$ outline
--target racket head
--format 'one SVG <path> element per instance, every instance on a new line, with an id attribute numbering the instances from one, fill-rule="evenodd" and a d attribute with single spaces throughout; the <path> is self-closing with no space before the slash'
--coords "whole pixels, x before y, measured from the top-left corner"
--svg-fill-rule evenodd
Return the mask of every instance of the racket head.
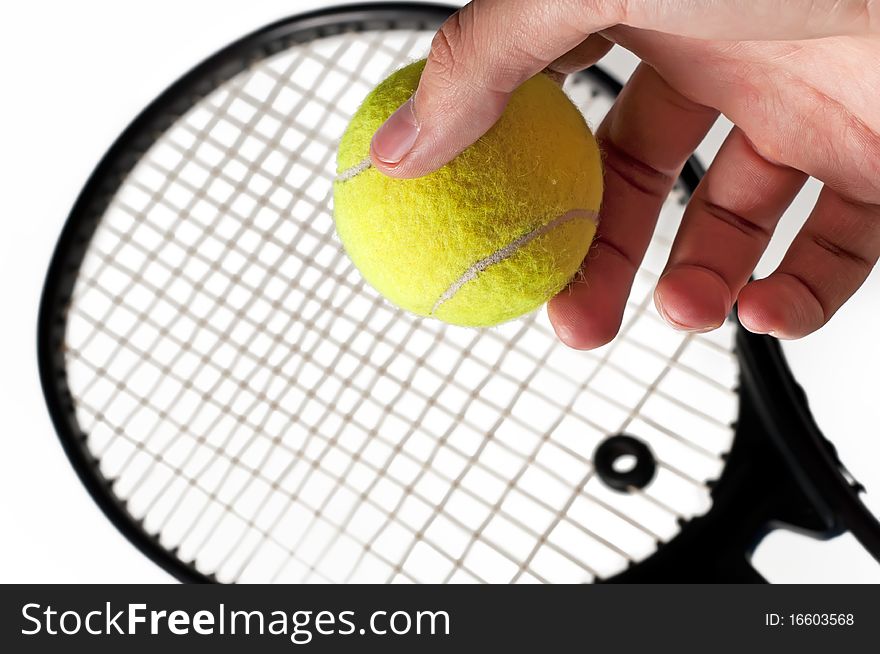
<path id="1" fill-rule="evenodd" d="M 654 540 L 653 545 L 601 571 L 582 561 L 580 570 L 591 580 L 680 580 L 704 576 L 748 581 L 760 580 L 745 559 L 764 531 L 778 521 L 827 537 L 849 528 L 877 553 L 876 523 L 858 499 L 858 487 L 848 480 L 812 419 L 775 342 L 728 325 L 719 334 L 689 339 L 728 359 L 720 390 L 729 396 L 724 408 L 739 420 L 727 427 L 715 425 L 720 434 L 709 455 L 719 457 L 715 470 L 703 469 L 694 479 L 704 486 L 705 506 L 670 512 L 676 528 L 659 533 L 640 525 Z M 39 320 L 39 365 L 47 403 L 62 443 L 84 485 L 115 525 L 148 556 L 183 581 L 216 581 L 215 570 L 193 559 L 132 509 L 131 498 L 114 490 L 121 477 L 102 471 L 102 460 L 82 423 L 80 389 L 71 390 L 69 323 L 83 269 L 111 206 L 156 144 L 199 106 L 236 79 L 309 44 L 360 35 L 390 32 L 430 34 L 454 8 L 429 5 L 367 5 L 353 8 L 334 8 L 282 21 L 241 39 L 190 71 L 145 109 L 109 150 L 82 191 L 63 230 L 47 276 Z M 636 433 L 634 450 L 623 446 L 632 435 L 608 428 L 597 444 L 613 450 L 605 466 L 597 456 L 595 474 L 612 493 L 645 490 L 654 482 L 655 474 L 644 470 L 665 461 Z M 596 68 L 573 77 L 570 93 L 613 100 L 620 85 Z M 408 336 L 429 334 L 435 340 L 470 338 L 389 310 L 387 325 L 410 324 Z M 741 491 L 748 475 L 756 473 L 747 463 L 759 448 L 772 463 L 746 502 Z M 683 204 L 701 176 L 699 165 L 692 159 L 684 169 L 673 203 Z M 530 317 L 524 326 L 508 325 L 494 336 L 495 347 L 523 332 L 553 337 Z M 636 459 L 631 471 L 614 469 L 614 461 L 625 454 Z M 593 464 L 592 444 L 579 455 Z M 769 501 L 765 490 L 777 487 L 776 501 Z M 666 462 L 660 467 L 666 475 L 677 467 Z M 607 545 L 618 546 L 602 534 L 593 534 Z M 303 92 L 298 100 L 307 103 L 316 99 Z M 617 340 L 625 345 L 640 345 L 624 336 Z M 369 296 L 371 311 L 377 311 L 375 294 Z M 737 394 L 736 377 L 740 373 L 743 381 Z M 385 37 L 373 37 L 379 50 Z M 642 311 L 647 296 L 637 298 Z M 311 136 L 322 137 L 322 126 Z M 357 286 L 358 296 L 369 291 Z M 455 488 L 456 478 L 446 479 Z"/>

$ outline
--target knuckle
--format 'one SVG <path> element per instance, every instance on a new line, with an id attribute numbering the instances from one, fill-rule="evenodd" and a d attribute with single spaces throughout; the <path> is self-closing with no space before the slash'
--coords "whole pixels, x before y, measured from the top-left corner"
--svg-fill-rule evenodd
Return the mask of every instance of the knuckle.
<path id="1" fill-rule="evenodd" d="M 455 78 L 456 70 L 463 61 L 464 37 L 464 23 L 458 11 L 443 24 L 433 38 L 428 59 L 432 67 L 432 74 L 439 80 L 450 82 Z"/>
<path id="2" fill-rule="evenodd" d="M 583 14 L 595 16 L 601 16 L 609 25 L 614 24 L 630 25 L 634 22 L 641 22 L 637 19 L 644 17 L 646 10 L 650 10 L 650 4 L 643 2 L 632 2 L 628 0 L 585 0 L 579 0 L 577 4 Z"/>
<path id="3" fill-rule="evenodd" d="M 664 198 L 676 181 L 676 176 L 666 171 L 661 170 L 651 165 L 635 154 L 616 143 L 611 138 L 600 139 L 600 145 L 603 149 L 605 170 L 612 172 L 622 179 L 629 187 L 650 197 L 659 198 Z"/>

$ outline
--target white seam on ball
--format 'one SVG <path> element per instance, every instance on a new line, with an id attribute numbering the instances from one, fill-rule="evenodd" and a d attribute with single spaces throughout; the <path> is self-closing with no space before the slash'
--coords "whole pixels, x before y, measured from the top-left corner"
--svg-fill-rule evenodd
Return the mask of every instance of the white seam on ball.
<path id="1" fill-rule="evenodd" d="M 337 174 L 336 181 L 339 182 L 344 182 L 353 178 L 371 167 L 372 165 L 370 157 L 369 156 L 358 163 Z"/>
<path id="2" fill-rule="evenodd" d="M 540 236 L 569 221 L 580 218 L 589 220 L 596 223 L 598 216 L 598 212 L 593 210 L 575 209 L 569 211 L 538 227 L 469 267 L 437 300 L 431 310 L 431 315 L 435 314 L 442 304 L 454 297 L 457 292 L 466 284 L 476 278 L 479 273 L 496 264 L 512 256 L 521 248 Z"/>

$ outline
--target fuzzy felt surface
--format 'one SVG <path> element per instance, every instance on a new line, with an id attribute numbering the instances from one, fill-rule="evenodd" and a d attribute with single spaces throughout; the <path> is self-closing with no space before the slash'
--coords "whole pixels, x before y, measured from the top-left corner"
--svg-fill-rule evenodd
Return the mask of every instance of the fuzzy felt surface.
<path id="1" fill-rule="evenodd" d="M 370 142 L 377 128 L 415 91 L 424 63 L 420 60 L 392 74 L 364 100 L 340 142 L 336 169 L 344 175 L 334 183 L 334 215 L 339 236 L 347 252 L 367 282 L 394 304 L 423 316 L 431 315 L 449 323 L 467 326 L 491 326 L 535 310 L 568 284 L 580 267 L 593 239 L 602 191 L 602 172 L 599 148 L 579 111 L 553 81 L 541 74 L 529 80 L 514 93 L 501 119 L 477 142 L 440 170 L 419 179 L 403 180 L 388 178 L 367 164 Z M 478 261 L 484 260 L 537 229 L 541 233 L 511 255 L 483 269 L 437 307 L 438 300 Z M 541 234 L 542 226 L 571 211 L 574 217 Z"/>

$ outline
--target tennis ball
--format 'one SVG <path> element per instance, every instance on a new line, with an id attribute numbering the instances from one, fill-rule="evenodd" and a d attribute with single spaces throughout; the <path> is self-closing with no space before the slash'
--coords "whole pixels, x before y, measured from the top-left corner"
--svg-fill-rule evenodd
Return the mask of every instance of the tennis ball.
<path id="1" fill-rule="evenodd" d="M 439 170 L 418 179 L 392 179 L 370 165 L 369 150 L 373 134 L 392 113 L 414 93 L 425 63 L 421 60 L 395 72 L 370 93 L 355 114 L 340 142 L 334 186 L 334 212 L 337 231 L 346 251 L 367 282 L 393 303 L 417 314 L 464 326 L 491 326 L 533 311 L 566 286 L 577 272 L 593 240 L 602 191 L 600 151 L 582 115 L 556 83 L 540 73 L 516 90 L 499 121 L 476 143 Z"/>

